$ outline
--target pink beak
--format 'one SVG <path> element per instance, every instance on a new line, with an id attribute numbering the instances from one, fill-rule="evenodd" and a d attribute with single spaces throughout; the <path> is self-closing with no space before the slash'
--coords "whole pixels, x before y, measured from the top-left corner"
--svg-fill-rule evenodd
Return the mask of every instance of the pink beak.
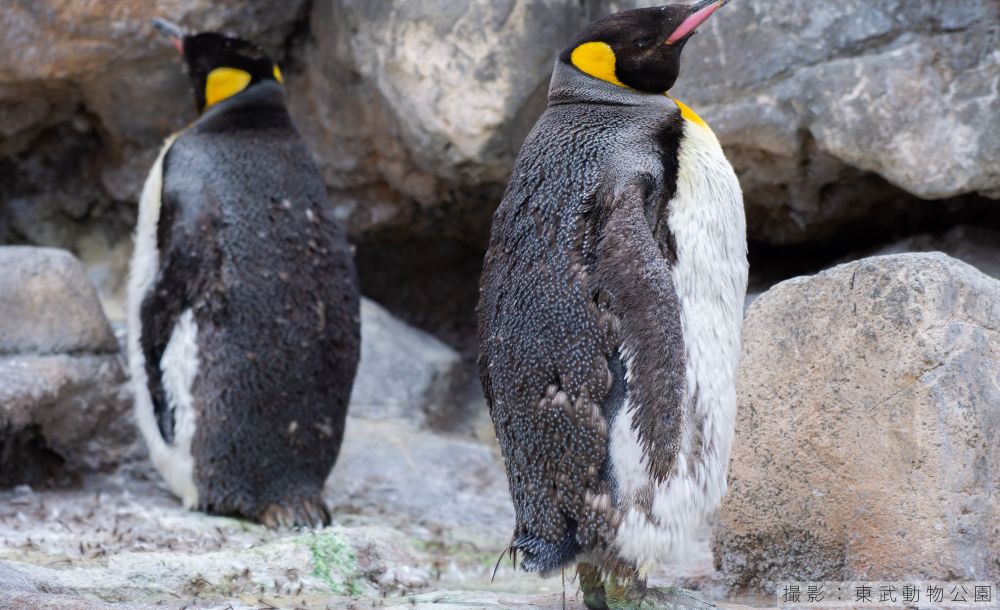
<path id="1" fill-rule="evenodd" d="M 183 40 L 185 33 L 181 27 L 174 23 L 165 19 L 160 18 L 156 18 L 151 20 L 152 25 L 173 44 L 179 53 L 183 54 Z"/>
<path id="2" fill-rule="evenodd" d="M 692 12 L 669 37 L 666 44 L 674 44 L 683 39 L 689 35 L 700 26 L 715 12 L 730 0 L 705 0 L 695 4 L 692 8 Z"/>

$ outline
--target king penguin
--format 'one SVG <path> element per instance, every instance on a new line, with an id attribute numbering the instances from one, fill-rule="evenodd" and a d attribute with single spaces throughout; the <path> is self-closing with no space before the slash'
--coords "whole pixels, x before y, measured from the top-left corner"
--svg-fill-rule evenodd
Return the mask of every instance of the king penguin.
<path id="1" fill-rule="evenodd" d="M 128 352 L 137 420 L 155 466 L 186 507 L 212 513 L 242 516 L 270 526 L 321 526 L 331 519 L 320 492 L 340 449 L 350 392 L 358 363 L 360 336 L 358 279 L 344 228 L 334 216 L 321 177 L 287 112 L 280 69 L 255 44 L 214 33 L 185 34 L 179 27 L 162 19 L 153 23 L 172 40 L 186 62 L 200 118 L 166 141 L 142 189 L 128 289 Z"/>
<path id="2" fill-rule="evenodd" d="M 694 33 L 727 0 L 704 0 L 692 5 L 630 10 L 601 18 L 584 29 L 557 58 L 549 90 L 548 106 L 524 142 L 504 196 L 494 216 L 477 305 L 480 374 L 508 475 L 517 520 L 511 544 L 526 571 L 550 572 L 577 563 L 586 604 L 592 608 L 657 607 L 642 579 L 654 565 L 684 559 L 697 526 L 721 504 L 734 429 L 735 387 L 748 268 L 744 208 L 739 182 L 714 133 L 691 109 L 668 95 L 679 74 L 681 52 Z"/>

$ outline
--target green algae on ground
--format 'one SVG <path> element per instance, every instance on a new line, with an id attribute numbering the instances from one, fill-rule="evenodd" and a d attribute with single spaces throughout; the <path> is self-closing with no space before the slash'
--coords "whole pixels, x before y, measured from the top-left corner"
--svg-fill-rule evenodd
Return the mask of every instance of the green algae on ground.
<path id="1" fill-rule="evenodd" d="M 334 530 L 329 529 L 319 532 L 315 532 L 303 540 L 311 554 L 314 568 L 312 575 L 318 578 L 329 588 L 330 592 L 337 594 L 356 596 L 362 594 L 362 587 L 356 576 L 357 572 L 357 560 L 354 549 L 346 539 L 338 532 Z M 337 578 L 343 579 L 338 582 Z"/>

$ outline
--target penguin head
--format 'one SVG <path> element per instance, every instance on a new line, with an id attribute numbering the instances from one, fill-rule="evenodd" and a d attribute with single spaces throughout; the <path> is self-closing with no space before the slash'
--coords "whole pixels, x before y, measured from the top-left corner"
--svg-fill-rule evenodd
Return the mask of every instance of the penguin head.
<path id="1" fill-rule="evenodd" d="M 560 55 L 560 60 L 593 77 L 642 92 L 663 94 L 672 87 L 679 74 L 681 53 L 685 45 L 698 28 L 717 10 L 730 0 L 699 0 L 691 5 L 673 5 L 624 11 L 598 19 L 585 28 Z"/>
<path id="2" fill-rule="evenodd" d="M 162 33 L 167 36 L 182 55 L 188 67 L 189 75 L 194 88 L 197 108 L 201 112 L 222 101 L 232 97 L 259 83 L 269 81 L 284 82 L 279 67 L 259 47 L 248 41 L 211 32 L 187 34 L 177 25 L 162 19 L 154 19 L 152 23 Z"/>

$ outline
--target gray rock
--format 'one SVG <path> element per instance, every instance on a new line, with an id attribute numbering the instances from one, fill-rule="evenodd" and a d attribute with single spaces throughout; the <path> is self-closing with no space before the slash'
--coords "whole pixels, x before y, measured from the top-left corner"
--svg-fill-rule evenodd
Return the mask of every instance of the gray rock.
<path id="1" fill-rule="evenodd" d="M 918 197 L 937 199 L 977 192 L 997 199 L 999 178 L 991 169 L 1000 157 L 1000 147 L 978 127 L 996 122 L 1000 111 L 992 86 L 1000 75 L 1000 61 L 995 52 L 1000 34 L 993 27 L 1000 10 L 990 1 L 905 3 L 895 0 L 796 3 L 753 0 L 729 5 L 687 46 L 681 78 L 673 93 L 691 105 L 713 126 L 739 173 L 748 205 L 748 225 L 752 237 L 779 244 L 833 235 L 837 228 L 892 206 L 898 216 L 910 209 L 883 179 Z M 607 1 L 600 3 L 607 11 L 655 3 L 648 1 Z"/>
<path id="2" fill-rule="evenodd" d="M 0 610 L 40 610 L 44 609 L 61 610 L 142 610 L 145 606 L 141 607 L 133 605 L 112 605 L 80 596 L 57 595 L 42 591 L 38 588 L 48 586 L 47 582 L 38 583 L 30 575 L 34 570 L 33 566 L 0 561 Z"/>
<path id="3" fill-rule="evenodd" d="M 111 467 L 134 450 L 134 433 L 129 414 L 129 401 L 117 343 L 81 264 L 65 251 L 22 247 L 0 247 L 0 428 L 0 486 L 21 484 L 46 484 L 50 478 L 59 479 L 65 473 Z"/>
<path id="4" fill-rule="evenodd" d="M 983 228 L 968 226 L 958 226 L 939 236 L 926 234 L 913 236 L 882 248 L 872 254 L 877 255 L 884 255 L 911 252 L 924 252 L 939 251 L 969 264 L 995 279 L 1000 279 L 1000 233 Z"/>
<path id="5" fill-rule="evenodd" d="M 11 564 L 4 562 L 0 562 L 0 594 L 8 595 L 15 593 L 33 592 L 37 590 L 30 578 Z"/>
<path id="6" fill-rule="evenodd" d="M 429 334 L 409 326 L 372 301 L 363 298 L 361 308 L 361 357 L 351 397 L 350 414 L 356 417 L 378 420 L 391 419 L 404 420 L 419 425 L 429 425 L 440 428 L 455 428 L 465 396 L 462 390 L 467 377 L 461 357 L 457 352 Z"/>
<path id="7" fill-rule="evenodd" d="M 21 354 L 54 354 L 72 352 L 113 353 L 118 349 L 116 341 L 82 265 L 69 253 L 63 250 L 23 247 L 0 247 L 0 351 L 0 355 Z"/>
<path id="8" fill-rule="evenodd" d="M 130 409 L 130 396 L 124 385 L 125 377 L 117 355 L 63 355 L 46 356 L 10 356 L 0 358 L 0 446 L 5 450 L 0 462 L 0 485 L 44 484 L 49 476 L 62 471 L 64 465 L 68 471 L 98 470 L 115 465 L 135 450 L 132 444 L 135 438 Z"/>
<path id="9" fill-rule="evenodd" d="M 890 201 L 896 194 L 862 172 L 872 172 L 914 195 L 935 200 L 974 192 L 1000 199 L 1000 141 L 982 126 L 1000 124 L 1000 98 L 995 87 L 1000 78 L 1000 31 L 994 27 L 1000 17 L 1000 5 L 990 0 L 907 2 L 899 0 L 863 0 L 800 2 L 793 0 L 748 0 L 730 4 L 685 48 L 685 64 L 674 94 L 691 105 L 713 126 L 740 175 L 748 204 L 749 230 L 754 237 L 777 243 L 796 242 L 826 234 Z"/>
<path id="10" fill-rule="evenodd" d="M 994 85 L 1000 79 L 999 32 L 994 28 L 1000 9 L 991 1 L 905 3 L 898 0 L 800 3 L 792 0 L 749 0 L 727 6 L 686 49 L 683 73 L 675 91 L 712 124 L 739 171 L 747 197 L 751 235 L 776 243 L 797 242 L 835 230 L 899 199 L 900 192 L 885 185 L 885 180 L 918 197 L 940 200 L 973 192 L 1000 198 L 1000 178 L 993 169 L 1000 161 L 1000 143 L 979 126 L 1000 122 L 1000 103 Z M 321 159 L 328 184 L 352 192 L 346 209 L 356 227 L 403 226 L 428 207 L 448 205 L 452 226 L 468 221 L 468 208 L 505 181 L 510 162 L 526 130 L 543 108 L 545 84 L 555 53 L 590 19 L 614 10 L 658 4 L 650 0 L 591 0 L 585 3 L 528 1 L 447 3 L 416 7 L 404 2 L 366 3 L 344 0 L 319 6 L 311 14 L 312 39 L 305 51 L 306 70 L 292 91 L 292 105 Z M 376 203 L 357 191 L 385 183 L 404 198 L 380 197 Z"/>
<path id="11" fill-rule="evenodd" d="M 729 477 L 731 490 L 723 504 L 714 553 L 729 586 L 740 589 L 783 580 L 890 580 L 904 578 L 996 581 L 1000 573 L 1000 436 L 1000 283 L 966 264 L 941 254 L 907 254 L 866 259 L 777 285 L 754 302 L 745 323 L 736 435 Z"/>
<path id="12" fill-rule="evenodd" d="M 482 443 L 415 430 L 395 422 L 375 422 L 349 417 L 340 456 L 327 485 L 326 498 L 336 512 L 379 516 L 390 523 L 406 528 L 428 528 L 473 541 L 481 548 L 504 548 L 512 532 L 514 516 L 505 474 L 494 452 Z"/>
<path id="13" fill-rule="evenodd" d="M 362 0 L 344 0 L 315 5 L 310 21 L 312 38 L 307 46 L 305 82 L 299 81 L 291 89 L 292 108 L 316 150 L 329 185 L 341 188 L 386 183 L 395 191 L 426 206 L 440 205 L 456 185 L 501 184 L 526 132 L 544 108 L 549 73 L 556 53 L 587 19 L 577 1 L 540 2 L 536 0 L 474 0 L 460 3 L 444 0 L 416 3 L 395 0 L 373 3 Z M 386 214 L 399 214 L 388 207 L 365 211 L 384 223 Z"/>
<path id="14" fill-rule="evenodd" d="M 100 600 L 111 603 L 154 604 L 178 600 L 286 600 L 278 606 L 340 607 L 344 596 L 411 591 L 426 586 L 428 575 L 425 558 L 417 558 L 408 537 L 380 525 L 335 526 L 318 530 L 270 530 L 254 523 L 184 510 L 170 493 L 153 485 L 155 473 L 136 468 L 131 472 L 85 477 L 80 488 L 34 491 L 23 488 L 0 492 L 0 600 L 8 593 L 48 593 L 80 600 Z"/>

